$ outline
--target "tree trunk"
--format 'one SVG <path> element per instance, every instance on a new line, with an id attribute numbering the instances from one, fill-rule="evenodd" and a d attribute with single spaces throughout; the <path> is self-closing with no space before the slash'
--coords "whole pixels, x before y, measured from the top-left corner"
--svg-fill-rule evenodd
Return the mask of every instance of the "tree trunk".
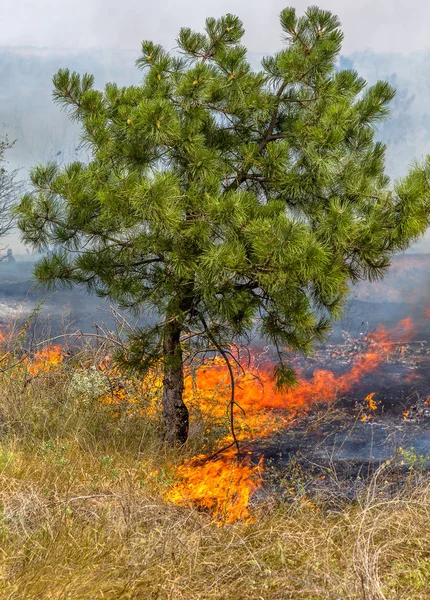
<path id="1" fill-rule="evenodd" d="M 181 329 L 176 321 L 166 323 L 164 334 L 163 346 L 164 356 L 164 374 L 162 403 L 164 424 L 165 430 L 164 435 L 164 439 L 167 444 L 171 446 L 176 446 L 184 444 L 188 437 L 189 417 L 188 410 L 183 401 L 184 381 L 182 349 L 180 342 Z"/>

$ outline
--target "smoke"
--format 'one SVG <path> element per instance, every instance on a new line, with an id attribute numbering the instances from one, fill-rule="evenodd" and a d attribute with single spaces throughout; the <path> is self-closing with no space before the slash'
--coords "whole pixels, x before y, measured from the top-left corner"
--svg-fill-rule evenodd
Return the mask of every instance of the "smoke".
<path id="1" fill-rule="evenodd" d="M 61 50 L 26 48 L 0 49 L 0 132 L 18 141 L 7 156 L 11 169 L 19 167 L 21 179 L 26 180 L 30 167 L 49 160 L 64 163 L 85 157 L 79 147 L 79 128 L 52 102 L 52 76 L 59 68 L 66 67 L 82 73 L 87 72 L 94 74 L 96 87 L 101 88 L 110 80 L 122 85 L 137 85 L 143 76 L 134 64 L 139 55 L 139 44 L 129 36 L 131 46 L 136 43 L 136 50 L 114 50 L 109 48 L 93 50 Z M 343 56 L 340 61 L 340 68 L 353 68 L 371 84 L 382 78 L 389 81 L 399 90 L 392 106 L 392 115 L 379 129 L 378 137 L 387 144 L 387 171 L 393 179 L 405 174 L 415 158 L 421 159 L 430 152 L 430 81 L 426 75 L 430 68 L 430 52 L 416 53 L 406 57 L 398 54 L 379 54 L 369 51 Z M 148 37 L 162 42 L 157 35 L 173 40 L 177 32 L 178 18 L 169 12 L 169 1 L 163 9 L 168 16 L 157 24 L 154 20 L 159 11 L 153 13 L 133 0 L 126 5 L 134 9 L 127 12 L 127 22 L 140 31 L 140 22 Z M 94 20 L 93 43 L 99 43 L 96 22 L 99 17 L 99 28 L 109 28 L 111 21 L 116 23 L 115 29 L 116 43 L 120 44 L 128 28 L 120 14 L 122 6 L 110 0 L 102 3 L 106 14 L 100 21 L 101 2 L 91 3 L 89 17 Z M 409 252 L 430 252 L 430 234 L 411 248 Z M 199 28 L 207 11 L 203 5 L 190 16 L 195 20 Z M 16 251 L 24 251 L 15 235 L 6 241 Z M 262 54 L 250 52 L 250 59 L 254 68 L 258 68 Z M 276 48 L 280 47 L 279 37 L 275 37 Z M 216 8 L 221 10 L 224 6 L 218 3 Z M 85 39 L 85 25 L 82 34 Z M 169 22 L 172 30 L 170 37 Z"/>
<path id="2" fill-rule="evenodd" d="M 417 53 L 406 56 L 392 53 L 388 54 L 378 54 L 367 51 L 354 53 L 348 57 L 341 57 L 340 68 L 354 68 L 370 85 L 379 80 L 386 80 L 397 89 L 396 96 L 390 106 L 390 117 L 379 127 L 378 138 L 387 145 L 387 172 L 393 180 L 405 175 L 415 160 L 423 160 L 426 155 L 430 154 L 430 81 L 427 75 L 430 69 L 430 52 Z M 430 253 L 430 231 L 426 236 L 407 251 L 410 253 Z"/>
<path id="3" fill-rule="evenodd" d="M 250 50 L 256 52 L 273 52 L 279 49 L 281 33 L 278 16 L 280 11 L 290 4 L 295 6 L 298 14 L 302 14 L 312 3 L 307 0 L 297 0 L 293 3 L 282 0 L 272 0 L 263 4 L 257 0 L 215 0 L 209 4 L 195 0 L 166 0 L 156 3 L 145 0 L 63 0 L 59 2 L 55 0 L 19 0 L 8 4 L 6 13 L 2 15 L 2 44 L 9 46 L 57 47 L 75 49 L 93 48 L 138 49 L 142 39 L 151 39 L 168 47 L 173 48 L 180 26 L 187 26 L 200 30 L 207 16 L 218 17 L 227 13 L 237 14 L 244 22 L 246 31 L 245 43 Z M 340 18 L 345 36 L 343 52 L 347 54 L 367 48 L 377 53 L 394 52 L 408 53 L 430 49 L 430 41 L 424 24 L 430 21 L 430 5 L 424 0 L 410 0 L 407 4 L 401 0 L 359 0 L 355 2 L 342 0 L 325 0 L 322 8 L 331 11 Z"/>

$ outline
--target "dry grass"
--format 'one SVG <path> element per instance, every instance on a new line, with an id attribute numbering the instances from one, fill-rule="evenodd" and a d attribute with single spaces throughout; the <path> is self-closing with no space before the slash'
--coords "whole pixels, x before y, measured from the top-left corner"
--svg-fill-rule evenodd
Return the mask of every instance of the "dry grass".
<path id="1" fill-rule="evenodd" d="M 4 380 L 0 392 L 0 599 L 11 600 L 55 599 L 60 600 L 137 599 L 208 600 L 215 599 L 238 600 L 324 599 L 331 600 L 424 600 L 430 597 L 430 482 L 424 475 L 397 496 L 389 499 L 379 493 L 385 474 L 379 473 L 360 501 L 334 513 L 321 506 L 273 501 L 255 506 L 253 523 L 216 526 L 207 514 L 166 504 L 162 494 L 170 483 L 179 456 L 167 453 L 160 445 L 157 425 L 125 416 L 113 421 L 107 408 L 96 405 L 78 406 L 67 395 L 67 382 L 64 378 L 36 380 L 25 386 L 22 380 Z"/>

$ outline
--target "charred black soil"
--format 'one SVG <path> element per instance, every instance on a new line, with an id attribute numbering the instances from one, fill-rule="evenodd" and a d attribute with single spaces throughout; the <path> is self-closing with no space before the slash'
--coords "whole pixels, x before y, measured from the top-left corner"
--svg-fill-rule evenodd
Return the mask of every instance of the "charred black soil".
<path id="1" fill-rule="evenodd" d="M 382 494 L 396 493 L 413 476 L 430 471 L 430 349 L 426 340 L 398 344 L 376 371 L 367 374 L 344 396 L 329 403 L 316 404 L 310 409 L 297 414 L 289 427 L 267 438 L 254 441 L 247 450 L 251 452 L 255 462 L 264 456 L 266 484 L 256 497 L 275 495 L 287 500 L 298 495 L 308 499 L 322 499 L 326 506 L 334 506 L 357 499 L 368 490 L 369 480 L 378 476 Z M 342 345 L 333 344 L 322 347 L 311 360 L 302 364 L 302 373 L 309 379 L 320 368 L 344 376 L 364 347 L 364 341 L 351 339 Z M 368 394 L 373 394 L 371 405 L 367 400 Z"/>

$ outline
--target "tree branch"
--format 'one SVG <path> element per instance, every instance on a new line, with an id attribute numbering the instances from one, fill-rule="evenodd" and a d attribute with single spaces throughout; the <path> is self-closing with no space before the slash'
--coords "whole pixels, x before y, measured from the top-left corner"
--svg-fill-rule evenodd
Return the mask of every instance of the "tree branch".
<path id="1" fill-rule="evenodd" d="M 258 151 L 259 155 L 263 151 L 271 139 L 278 115 L 279 105 L 283 93 L 287 85 L 285 80 L 281 85 L 275 97 L 275 106 L 272 113 L 268 128 L 264 136 L 261 140 L 258 146 Z M 238 188 L 246 179 L 248 175 L 247 173 L 241 173 L 238 178 L 233 181 L 227 188 L 226 191 L 234 190 Z"/>
<path id="2" fill-rule="evenodd" d="M 230 445 L 235 445 L 238 453 L 238 457 L 240 457 L 240 449 L 239 442 L 236 435 L 234 428 L 234 406 L 237 405 L 235 398 L 235 382 L 233 370 L 227 354 L 223 347 L 219 343 L 210 331 L 209 327 L 208 327 L 203 315 L 199 314 L 200 320 L 208 337 L 212 342 L 219 352 L 223 358 L 225 362 L 228 369 L 231 383 L 230 411 L 230 426 L 231 432 L 233 439 L 233 443 Z"/>

